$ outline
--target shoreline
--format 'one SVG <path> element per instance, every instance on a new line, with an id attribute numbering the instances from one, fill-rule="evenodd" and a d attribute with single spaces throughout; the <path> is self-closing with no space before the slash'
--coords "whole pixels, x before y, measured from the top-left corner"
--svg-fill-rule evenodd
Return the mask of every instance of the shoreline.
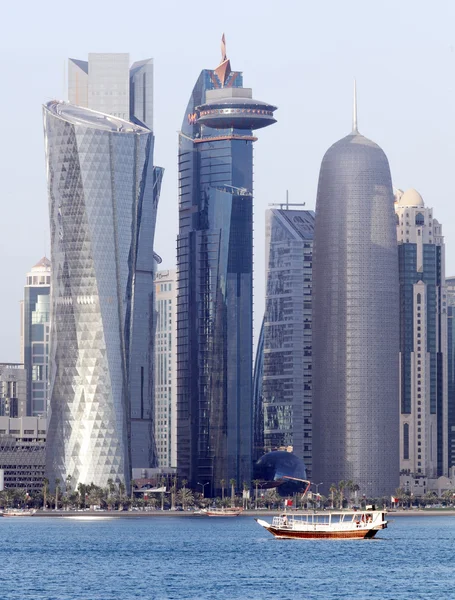
<path id="1" fill-rule="evenodd" d="M 39 510 L 30 517 L 34 518 L 62 518 L 69 517 L 130 518 L 167 517 L 188 518 L 210 518 L 205 515 L 196 514 L 192 511 L 173 511 L 169 510 L 143 511 L 93 511 L 87 510 L 75 511 L 49 510 L 45 511 Z M 441 510 L 430 510 L 398 510 L 390 511 L 386 514 L 390 520 L 396 517 L 410 517 L 455 516 L 455 509 Z M 284 511 L 276 510 L 245 510 L 238 516 L 251 518 L 276 516 L 280 512 Z M 288 514 L 298 515 L 306 513 L 306 511 L 288 511 Z"/>

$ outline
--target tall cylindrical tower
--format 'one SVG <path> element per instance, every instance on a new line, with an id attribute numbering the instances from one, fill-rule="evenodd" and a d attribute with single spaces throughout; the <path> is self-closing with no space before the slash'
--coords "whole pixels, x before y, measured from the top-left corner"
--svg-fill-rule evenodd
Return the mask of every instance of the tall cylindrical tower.
<path id="1" fill-rule="evenodd" d="M 317 196 L 314 247 L 313 284 L 314 301 L 313 330 L 313 478 L 324 483 L 326 493 L 331 484 L 351 480 L 368 497 L 379 497 L 393 492 L 399 483 L 398 335 L 399 327 L 399 306 L 398 261 L 392 185 L 388 160 L 381 148 L 358 133 L 355 117 L 353 132 L 329 148 L 322 161 Z"/>

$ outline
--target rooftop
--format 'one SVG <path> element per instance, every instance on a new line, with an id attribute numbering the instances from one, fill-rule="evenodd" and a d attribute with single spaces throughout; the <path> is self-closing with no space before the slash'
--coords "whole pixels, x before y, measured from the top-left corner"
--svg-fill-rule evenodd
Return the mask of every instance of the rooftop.
<path id="1" fill-rule="evenodd" d="M 76 125 L 80 125 L 97 129 L 119 133 L 127 133 L 150 134 L 150 130 L 144 127 L 135 124 L 117 117 L 102 113 L 65 102 L 54 100 L 44 104 L 45 109 L 54 115 L 69 123 Z"/>

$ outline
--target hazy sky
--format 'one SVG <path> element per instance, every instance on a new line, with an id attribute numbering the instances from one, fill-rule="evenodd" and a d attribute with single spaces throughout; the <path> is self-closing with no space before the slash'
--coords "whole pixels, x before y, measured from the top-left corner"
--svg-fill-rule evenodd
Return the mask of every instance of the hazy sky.
<path id="1" fill-rule="evenodd" d="M 202 68 L 216 68 L 220 59 L 220 38 L 224 30 L 232 69 L 244 71 L 244 86 L 253 88 L 254 97 L 278 105 L 277 124 L 259 132 L 254 154 L 255 236 L 255 326 L 257 334 L 264 305 L 264 211 L 269 203 L 283 201 L 288 188 L 291 202 L 306 202 L 307 208 L 314 208 L 319 168 L 323 154 L 331 144 L 351 131 L 352 78 L 357 77 L 359 131 L 382 146 L 389 159 L 394 185 L 401 188 L 416 187 L 443 226 L 446 242 L 447 274 L 455 274 L 455 211 L 453 191 L 455 156 L 455 2 L 451 0 L 333 0 L 327 1 L 287 0 L 231 0 L 224 2 L 193 2 L 157 0 L 124 2 L 95 0 L 53 4 L 30 1 L 10 3 L 3 10 L 0 62 L 2 76 L 0 153 L 2 220 L 0 243 L 4 282 L 0 300 L 0 361 L 19 361 L 19 302 L 22 297 L 25 274 L 48 250 L 48 223 L 41 106 L 46 100 L 64 97 L 64 63 L 68 57 L 86 59 L 88 52 L 129 52 L 132 61 L 153 57 L 155 62 L 155 163 L 166 168 L 159 208 L 155 249 L 163 258 L 163 267 L 174 267 L 177 226 L 177 135 L 192 88 Z"/>

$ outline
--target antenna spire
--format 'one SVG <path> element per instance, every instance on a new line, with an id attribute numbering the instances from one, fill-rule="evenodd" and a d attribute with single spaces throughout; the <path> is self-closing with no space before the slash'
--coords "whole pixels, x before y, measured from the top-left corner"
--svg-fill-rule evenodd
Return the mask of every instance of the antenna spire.
<path id="1" fill-rule="evenodd" d="M 357 118 L 357 97 L 356 84 L 356 80 L 354 79 L 353 101 L 353 113 L 352 132 L 353 134 L 357 134 L 359 133 L 358 129 Z"/>

